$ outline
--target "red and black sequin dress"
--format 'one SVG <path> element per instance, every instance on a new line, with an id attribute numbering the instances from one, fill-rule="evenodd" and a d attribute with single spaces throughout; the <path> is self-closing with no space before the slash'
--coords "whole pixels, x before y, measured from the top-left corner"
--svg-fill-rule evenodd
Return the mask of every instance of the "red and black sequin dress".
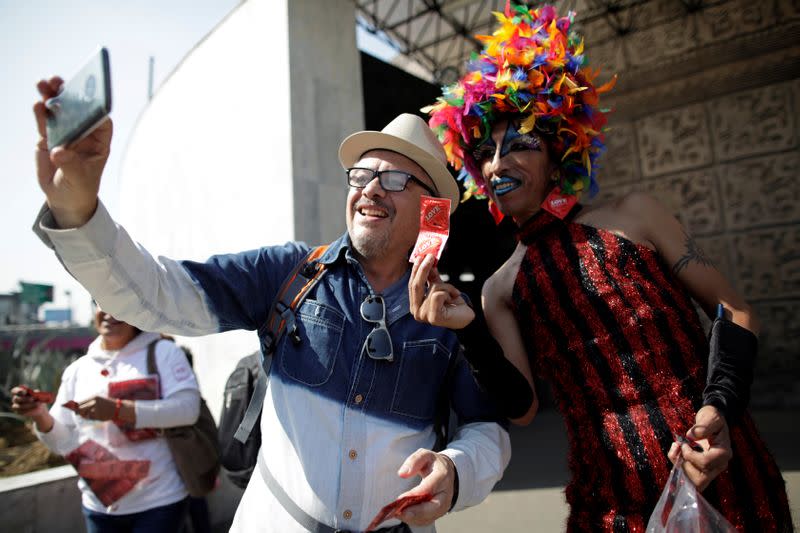
<path id="1" fill-rule="evenodd" d="M 568 531 L 643 531 L 672 467 L 667 456 L 674 434 L 683 434 L 692 426 L 705 383 L 708 343 L 688 294 L 654 251 L 604 230 L 557 219 L 541 210 L 520 229 L 519 239 L 528 247 L 516 278 L 513 291 L 514 311 L 522 332 L 533 372 L 550 383 L 560 410 L 565 419 L 569 440 L 569 465 L 573 476 L 565 492 L 571 508 Z M 730 430 L 734 455 L 727 469 L 704 492 L 704 496 L 741 531 L 792 531 L 791 518 L 783 480 L 772 456 L 763 443 L 748 413 Z"/>

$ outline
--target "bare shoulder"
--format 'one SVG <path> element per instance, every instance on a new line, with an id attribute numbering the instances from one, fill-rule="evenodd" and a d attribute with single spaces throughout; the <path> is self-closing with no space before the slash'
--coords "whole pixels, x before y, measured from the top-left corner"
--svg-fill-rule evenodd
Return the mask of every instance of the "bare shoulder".
<path id="1" fill-rule="evenodd" d="M 576 222 L 609 231 L 637 243 L 654 248 L 653 237 L 654 228 L 658 227 L 668 218 L 672 218 L 666 207 L 650 194 L 636 191 L 601 203 L 586 206 L 576 217 Z"/>

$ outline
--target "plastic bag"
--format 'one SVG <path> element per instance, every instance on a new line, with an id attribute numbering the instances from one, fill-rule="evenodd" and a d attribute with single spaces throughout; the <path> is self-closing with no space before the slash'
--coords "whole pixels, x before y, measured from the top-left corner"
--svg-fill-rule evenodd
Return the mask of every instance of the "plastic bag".
<path id="1" fill-rule="evenodd" d="M 692 532 L 713 533 L 736 533 L 736 529 L 702 496 L 683 470 L 683 459 L 680 455 L 672 470 L 666 485 L 649 520 L 647 528 L 647 533 L 688 533 Z M 687 442 L 684 438 L 676 436 L 676 441 L 681 444 Z"/>

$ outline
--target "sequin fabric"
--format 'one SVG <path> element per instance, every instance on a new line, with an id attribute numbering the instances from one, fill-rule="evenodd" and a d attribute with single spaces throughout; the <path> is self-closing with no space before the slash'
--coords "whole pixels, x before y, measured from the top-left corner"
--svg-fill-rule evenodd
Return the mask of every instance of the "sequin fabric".
<path id="1" fill-rule="evenodd" d="M 688 294 L 654 251 L 604 230 L 560 220 L 541 210 L 519 230 L 519 240 L 528 247 L 516 278 L 513 293 L 514 310 L 529 356 L 533 372 L 551 384 L 559 410 L 565 418 L 569 442 L 568 460 L 572 478 L 565 491 L 571 509 L 567 531 L 643 531 L 672 468 L 667 455 L 675 433 L 682 434 L 692 426 L 705 381 L 708 347 L 707 339 Z M 734 456 L 727 469 L 702 494 L 742 532 L 793 531 L 783 479 L 774 460 L 761 439 L 748 413 L 741 422 L 730 428 Z"/>

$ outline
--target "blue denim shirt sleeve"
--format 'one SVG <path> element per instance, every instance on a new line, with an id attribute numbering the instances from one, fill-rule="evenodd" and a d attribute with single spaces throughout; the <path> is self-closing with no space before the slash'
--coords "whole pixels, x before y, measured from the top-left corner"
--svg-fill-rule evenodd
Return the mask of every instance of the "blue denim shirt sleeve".
<path id="1" fill-rule="evenodd" d="M 204 292 L 211 310 L 218 318 L 220 332 L 238 329 L 255 330 L 263 324 L 266 319 L 269 308 L 286 276 L 308 252 L 309 248 L 305 243 L 289 242 L 284 245 L 268 247 L 232 254 L 214 255 L 204 262 L 182 261 L 182 266 L 193 280 Z"/>

